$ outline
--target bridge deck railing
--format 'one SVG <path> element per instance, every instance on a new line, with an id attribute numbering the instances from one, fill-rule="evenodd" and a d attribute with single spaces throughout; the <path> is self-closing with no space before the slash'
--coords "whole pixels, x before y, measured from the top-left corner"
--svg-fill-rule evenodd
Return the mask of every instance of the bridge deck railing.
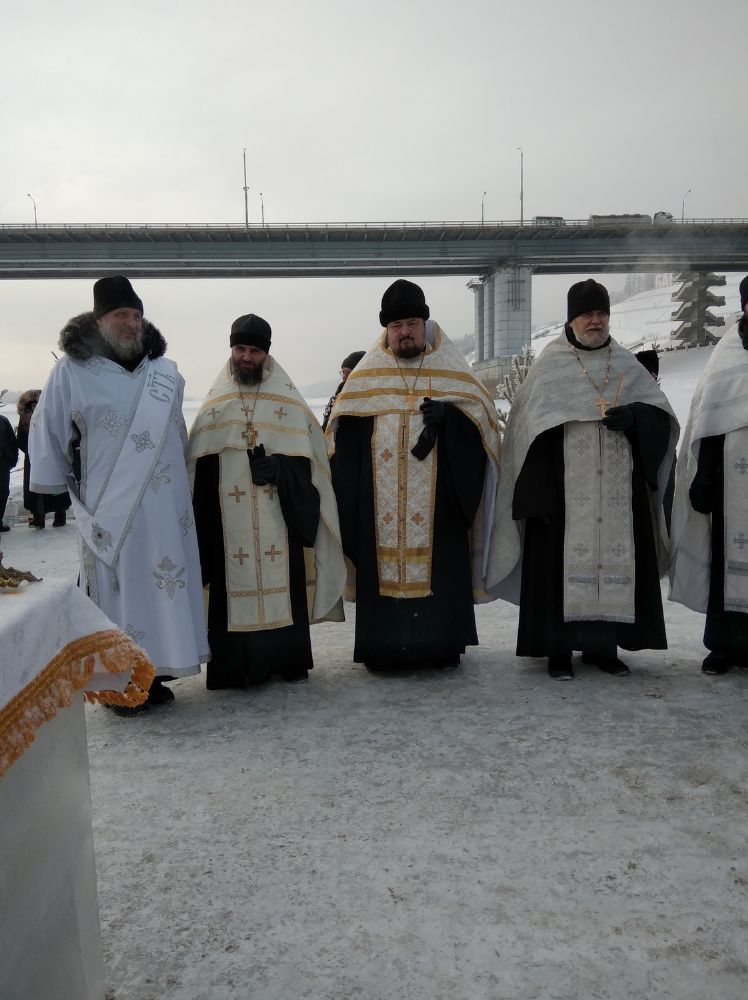
<path id="1" fill-rule="evenodd" d="M 0 223 L 0 230 L 9 231 L 124 230 L 141 231 L 146 230 L 260 232 L 266 231 L 283 232 L 287 231 L 302 232 L 358 232 L 370 230 L 381 231 L 391 230 L 436 231 L 447 229 L 467 229 L 485 231 L 508 228 L 559 229 L 569 227 L 599 228 L 603 226 L 638 229 L 663 228 L 667 226 L 724 225 L 747 225 L 748 218 L 695 218 L 670 221 L 664 224 L 633 222 L 621 220 L 592 223 L 588 219 L 578 220 L 564 219 L 563 224 L 536 223 L 531 220 L 458 221 L 424 222 L 407 221 L 318 223 L 251 223 L 247 226 L 243 223 L 79 223 Z"/>

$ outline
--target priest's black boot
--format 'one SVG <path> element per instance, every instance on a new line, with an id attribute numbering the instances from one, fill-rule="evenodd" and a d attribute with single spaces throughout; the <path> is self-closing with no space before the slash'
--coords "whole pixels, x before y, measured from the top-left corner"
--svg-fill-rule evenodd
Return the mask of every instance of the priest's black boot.
<path id="1" fill-rule="evenodd" d="M 171 676 L 165 676 L 161 677 L 155 677 L 148 692 L 147 704 L 150 706 L 162 706 L 174 702 L 175 696 L 172 690 L 164 685 L 161 681 L 168 680 L 173 680 Z"/>
<path id="2" fill-rule="evenodd" d="M 701 669 L 703 673 L 710 675 L 723 675 L 729 670 L 730 663 L 726 655 L 718 653 L 710 652 L 704 660 Z"/>
<path id="3" fill-rule="evenodd" d="M 614 656 L 605 656 L 589 652 L 583 652 L 581 658 L 583 663 L 596 666 L 603 672 L 615 676 L 626 676 L 630 674 L 630 669 L 623 661 Z"/>
<path id="4" fill-rule="evenodd" d="M 571 661 L 571 656 L 568 654 L 565 655 L 548 657 L 548 673 L 551 678 L 558 680 L 570 680 L 574 679 L 574 674 Z"/>

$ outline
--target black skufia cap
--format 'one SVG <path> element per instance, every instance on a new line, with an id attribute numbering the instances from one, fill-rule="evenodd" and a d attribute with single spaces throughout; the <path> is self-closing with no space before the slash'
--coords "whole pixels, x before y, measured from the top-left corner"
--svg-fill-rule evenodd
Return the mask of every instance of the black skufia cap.
<path id="1" fill-rule="evenodd" d="M 142 302 L 133 289 L 129 280 L 124 275 L 100 278 L 93 286 L 94 314 L 96 320 L 111 311 L 121 308 L 128 308 L 138 310 L 142 315 L 144 311 Z"/>
<path id="2" fill-rule="evenodd" d="M 353 370 L 366 353 L 365 351 L 356 351 L 348 355 L 341 363 L 341 369 L 346 368 Z"/>
<path id="3" fill-rule="evenodd" d="M 590 278 L 572 285 L 568 292 L 567 299 L 567 322 L 571 323 L 576 318 L 585 313 L 600 310 L 610 315 L 610 304 L 609 295 L 605 286 Z"/>
<path id="4" fill-rule="evenodd" d="M 397 279 L 385 292 L 383 296 L 379 316 L 381 326 L 386 327 L 388 323 L 398 320 L 416 317 L 428 320 L 430 313 L 423 290 L 416 284 L 405 279 Z"/>
<path id="5" fill-rule="evenodd" d="M 739 288 L 740 300 L 740 305 L 741 311 L 745 311 L 745 307 L 748 302 L 748 275 L 740 282 Z"/>
<path id="6" fill-rule="evenodd" d="M 238 345 L 254 346 L 268 352 L 270 347 L 271 339 L 271 327 L 264 319 L 254 314 L 248 314 L 238 318 L 232 323 L 230 337 L 230 347 Z"/>
<path id="7" fill-rule="evenodd" d="M 657 351 L 653 349 L 638 351 L 635 354 L 636 359 L 644 366 L 655 379 L 659 376 L 659 355 Z"/>

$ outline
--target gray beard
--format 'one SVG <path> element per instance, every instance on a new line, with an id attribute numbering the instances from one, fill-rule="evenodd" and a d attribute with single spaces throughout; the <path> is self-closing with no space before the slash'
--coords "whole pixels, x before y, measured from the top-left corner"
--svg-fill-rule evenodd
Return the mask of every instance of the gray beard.
<path id="1" fill-rule="evenodd" d="M 248 372 L 244 372 L 234 363 L 232 358 L 232 376 L 235 382 L 240 385 L 250 385 L 259 383 L 262 380 L 264 368 L 264 362 Z"/>
<path id="2" fill-rule="evenodd" d="M 422 354 L 425 348 L 419 348 L 414 345 L 413 347 L 402 348 L 392 352 L 398 357 L 404 359 L 410 359 L 415 358 Z"/>
<path id="3" fill-rule="evenodd" d="M 116 335 L 106 327 L 106 325 L 99 323 L 99 331 L 102 338 L 115 357 L 122 361 L 129 362 L 141 358 L 143 354 L 143 336 L 142 331 L 138 338 L 130 343 L 124 344 L 120 342 Z"/>

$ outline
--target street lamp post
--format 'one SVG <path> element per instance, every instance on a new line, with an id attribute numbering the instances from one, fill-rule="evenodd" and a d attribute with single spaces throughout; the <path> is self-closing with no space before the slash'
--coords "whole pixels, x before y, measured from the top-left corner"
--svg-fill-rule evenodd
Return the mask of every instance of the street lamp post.
<path id="1" fill-rule="evenodd" d="M 246 148 L 244 148 L 243 153 L 244 184 L 243 191 L 244 189 L 245 211 L 245 227 L 248 231 L 249 224 L 248 211 L 248 193 L 246 169 Z"/>
<path id="2" fill-rule="evenodd" d="M 693 192 L 690 188 L 684 195 L 682 201 L 682 211 L 681 222 L 684 223 L 685 211 L 685 202 L 688 195 Z"/>
<path id="3" fill-rule="evenodd" d="M 264 205 L 263 194 L 264 193 L 260 192 L 261 206 L 261 220 L 262 226 L 264 229 Z"/>
<path id="4" fill-rule="evenodd" d="M 481 205 L 481 227 L 484 223 L 484 204 L 487 191 L 484 191 L 483 193 Z"/>
<path id="5" fill-rule="evenodd" d="M 523 179 L 524 177 L 523 158 L 524 156 L 522 147 L 516 147 L 521 154 L 521 178 L 520 201 L 520 222 L 523 226 L 524 212 L 524 183 Z"/>
<path id="6" fill-rule="evenodd" d="M 33 206 L 34 216 L 34 224 L 36 228 L 38 226 L 37 217 L 37 208 L 36 203 L 33 197 L 29 194 L 27 194 L 27 198 L 28 196 L 32 202 Z"/>

